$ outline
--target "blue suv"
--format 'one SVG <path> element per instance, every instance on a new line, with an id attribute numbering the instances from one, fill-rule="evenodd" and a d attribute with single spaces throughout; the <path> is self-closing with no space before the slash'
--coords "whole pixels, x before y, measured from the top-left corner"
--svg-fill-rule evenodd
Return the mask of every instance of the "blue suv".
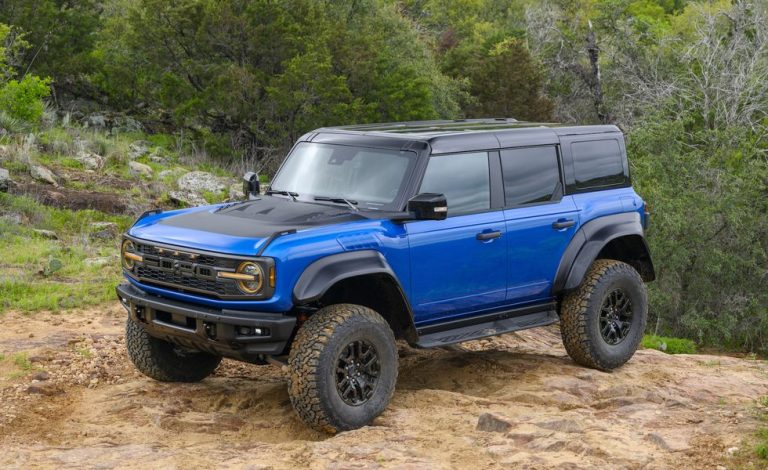
<path id="1" fill-rule="evenodd" d="M 643 201 L 632 188 L 623 134 L 614 126 L 560 126 L 518 122 L 512 118 L 361 125 L 318 129 L 299 138 L 263 195 L 256 174 L 246 174 L 244 201 L 142 215 L 123 237 L 121 257 L 126 282 L 117 287 L 118 298 L 129 312 L 126 348 L 139 371 L 159 381 L 200 381 L 212 373 L 223 357 L 259 364 L 276 363 L 287 366 L 290 399 L 298 415 L 313 428 L 333 432 L 367 425 L 385 409 L 393 394 L 398 371 L 397 339 L 416 347 L 431 348 L 559 322 L 568 354 L 579 364 L 608 371 L 622 365 L 635 353 L 645 328 L 647 313 L 645 282 L 655 279 L 654 269 L 643 233 L 649 218 Z"/>

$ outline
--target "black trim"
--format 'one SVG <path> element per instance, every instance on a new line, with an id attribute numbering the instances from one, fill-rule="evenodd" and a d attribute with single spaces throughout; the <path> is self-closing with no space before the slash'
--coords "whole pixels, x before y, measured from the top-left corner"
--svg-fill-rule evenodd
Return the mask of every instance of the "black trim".
<path id="1" fill-rule="evenodd" d="M 260 248 L 256 254 L 256 256 L 262 256 L 267 247 L 276 239 L 282 236 L 296 233 L 298 231 L 294 228 L 292 229 L 281 231 L 276 232 L 271 235 L 265 240 Z"/>
<path id="2" fill-rule="evenodd" d="M 552 324 L 558 321 L 558 316 L 556 312 L 554 303 L 551 303 L 502 312 L 494 315 L 485 315 L 471 318 L 472 322 L 467 324 L 457 323 L 449 329 L 439 330 L 421 335 L 415 346 L 425 348 L 438 347 L 493 336 L 497 336 L 505 333 Z"/>
<path id="3" fill-rule="evenodd" d="M 499 151 L 488 152 L 489 161 L 490 195 L 490 203 L 491 209 L 503 209 L 505 205 L 505 198 L 501 160 Z"/>
<path id="4" fill-rule="evenodd" d="M 650 268 L 644 275 L 644 280 L 648 281 L 653 280 L 655 276 L 648 246 L 645 240 L 640 215 L 636 212 L 628 212 L 596 218 L 586 223 L 577 231 L 566 249 L 558 267 L 552 289 L 552 296 L 578 288 L 587 270 L 603 248 L 611 241 L 617 238 L 627 236 L 639 236 L 643 242 L 641 249 L 644 253 Z"/>
<path id="5" fill-rule="evenodd" d="M 417 332 L 420 336 L 459 329 L 465 327 L 497 320 L 512 318 L 555 309 L 555 302 L 548 302 L 543 304 L 539 304 L 482 314 L 478 314 L 460 319 L 451 319 L 422 326 L 417 327 Z"/>
<path id="6" fill-rule="evenodd" d="M 300 276 L 293 289 L 293 302 L 298 305 L 310 303 L 320 299 L 327 290 L 339 281 L 353 277 L 371 274 L 387 274 L 399 283 L 396 276 L 381 253 L 374 250 L 362 250 L 341 253 L 318 259 L 309 265 Z"/>
<path id="7" fill-rule="evenodd" d="M 158 214 L 163 212 L 163 210 L 159 208 L 158 208 L 147 210 L 138 216 L 138 217 L 133 223 L 132 225 L 134 225 L 147 216 L 152 215 Z"/>
<path id="8" fill-rule="evenodd" d="M 147 331 L 149 335 L 183 346 L 204 351 L 218 355 L 251 362 L 261 362 L 265 355 L 279 355 L 283 353 L 292 337 L 296 326 L 296 318 L 285 314 L 276 313 L 213 309 L 198 305 L 171 300 L 149 294 L 128 283 L 122 283 L 115 288 L 119 300 L 128 311 L 131 319 Z M 254 327 L 268 330 L 268 334 L 258 336 L 238 334 L 237 327 Z"/>

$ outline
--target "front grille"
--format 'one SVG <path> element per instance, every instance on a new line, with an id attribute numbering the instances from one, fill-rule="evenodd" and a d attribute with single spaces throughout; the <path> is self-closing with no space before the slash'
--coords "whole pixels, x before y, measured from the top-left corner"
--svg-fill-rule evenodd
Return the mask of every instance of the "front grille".
<path id="1" fill-rule="evenodd" d="M 206 280 L 188 276 L 156 268 L 144 267 L 136 267 L 136 273 L 140 280 L 165 286 L 178 287 L 183 290 L 187 290 L 219 296 L 233 296 L 242 295 L 233 282 L 226 280 Z"/>
<path id="2" fill-rule="evenodd" d="M 232 264 L 231 259 L 229 263 L 223 263 L 224 259 L 207 255 L 195 254 L 182 251 L 163 248 L 147 244 L 136 243 L 136 250 L 145 255 L 156 256 L 161 256 L 164 258 L 182 261 L 190 261 L 194 256 L 194 262 L 203 265 L 223 267 L 232 267 L 225 264 Z"/>
<path id="3" fill-rule="evenodd" d="M 136 251 L 142 254 L 144 261 L 136 266 L 131 274 L 141 282 L 162 287 L 170 287 L 178 290 L 201 294 L 211 297 L 242 297 L 243 293 L 238 289 L 235 282 L 230 279 L 221 279 L 217 277 L 218 270 L 234 271 L 242 260 L 233 257 L 219 256 L 185 250 L 181 248 L 158 246 L 134 241 Z"/>

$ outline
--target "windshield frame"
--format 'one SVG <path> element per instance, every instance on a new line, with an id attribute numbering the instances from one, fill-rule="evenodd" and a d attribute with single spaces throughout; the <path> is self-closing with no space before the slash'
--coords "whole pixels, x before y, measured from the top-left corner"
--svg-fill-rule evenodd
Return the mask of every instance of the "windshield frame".
<path id="1" fill-rule="evenodd" d="M 409 161 L 399 185 L 396 195 L 392 201 L 388 203 L 375 202 L 355 199 L 357 209 L 361 211 L 390 212 L 400 212 L 404 210 L 405 203 L 410 190 L 412 190 L 414 175 L 419 171 L 423 152 L 416 149 L 403 149 L 403 141 L 397 140 L 397 145 L 372 145 L 361 139 L 359 142 L 335 142 L 331 140 L 316 142 L 305 140 L 298 141 L 283 160 L 271 181 L 268 190 L 285 191 L 285 188 L 273 186 L 273 184 L 284 169 L 288 160 L 293 157 L 297 149 L 303 144 L 344 147 L 394 152 L 410 153 Z M 296 191 L 300 194 L 295 199 L 300 202 L 344 207 L 348 204 L 328 201 L 316 201 L 314 197 L 328 197 L 324 194 L 314 194 Z M 339 198 L 346 197 L 342 194 L 331 195 Z"/>

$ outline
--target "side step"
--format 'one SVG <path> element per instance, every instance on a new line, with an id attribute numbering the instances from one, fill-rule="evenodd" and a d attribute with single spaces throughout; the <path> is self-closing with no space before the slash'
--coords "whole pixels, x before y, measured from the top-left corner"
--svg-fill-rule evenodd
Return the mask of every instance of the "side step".
<path id="1" fill-rule="evenodd" d="M 498 335 L 515 331 L 553 324 L 559 320 L 558 315 L 554 309 L 550 309 L 507 318 L 500 318 L 493 320 L 461 327 L 428 333 L 420 336 L 416 346 L 424 348 L 431 348 Z"/>

